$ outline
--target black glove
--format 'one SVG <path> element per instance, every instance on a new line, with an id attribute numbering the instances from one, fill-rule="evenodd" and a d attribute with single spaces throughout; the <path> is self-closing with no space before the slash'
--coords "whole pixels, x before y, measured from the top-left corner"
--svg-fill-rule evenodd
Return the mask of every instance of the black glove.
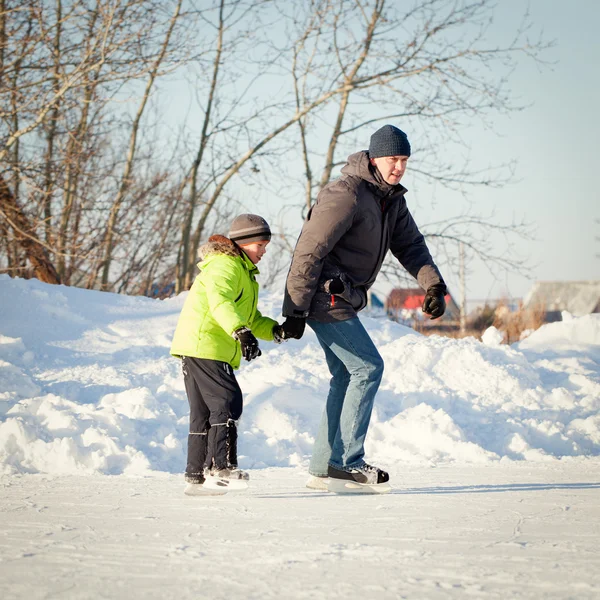
<path id="1" fill-rule="evenodd" d="M 246 361 L 250 361 L 262 355 L 256 338 L 251 331 L 251 330 L 246 327 L 241 327 L 232 334 L 234 338 L 240 342 L 241 346 L 242 356 Z"/>
<path id="2" fill-rule="evenodd" d="M 300 339 L 304 332 L 306 323 L 306 319 L 302 317 L 296 317 L 288 316 L 281 326 L 283 333 L 283 339 L 291 339 L 289 338 Z"/>
<path id="3" fill-rule="evenodd" d="M 427 290 L 422 307 L 422 311 L 426 314 L 430 315 L 430 319 L 436 319 L 440 317 L 444 314 L 446 308 L 445 295 L 447 292 L 447 287 L 443 284 L 435 284 Z"/>
<path id="4" fill-rule="evenodd" d="M 273 337 L 273 341 L 277 344 L 279 344 L 286 340 L 285 333 L 282 326 L 278 324 L 276 324 L 275 326 L 274 324 L 272 331 Z"/>

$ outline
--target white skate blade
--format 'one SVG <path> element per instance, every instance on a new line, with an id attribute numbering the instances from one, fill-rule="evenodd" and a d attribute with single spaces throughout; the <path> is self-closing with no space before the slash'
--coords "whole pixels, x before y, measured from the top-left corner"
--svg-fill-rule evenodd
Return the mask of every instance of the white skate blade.
<path id="1" fill-rule="evenodd" d="M 207 476 L 203 487 L 212 490 L 241 491 L 248 489 L 248 484 L 247 480 L 233 479 L 227 479 L 211 476 Z"/>
<path id="2" fill-rule="evenodd" d="M 218 496 L 226 494 L 228 490 L 226 487 L 220 488 L 208 488 L 203 484 L 187 484 L 184 490 L 184 495 L 195 496 Z"/>
<path id="3" fill-rule="evenodd" d="M 340 494 L 381 494 L 390 492 L 392 488 L 388 483 L 376 484 L 363 484 L 348 480 L 332 478 L 329 478 L 328 491 Z"/>
<path id="4" fill-rule="evenodd" d="M 318 477 L 310 475 L 305 485 L 307 488 L 320 491 L 329 491 L 328 486 L 329 478 L 325 477 Z"/>

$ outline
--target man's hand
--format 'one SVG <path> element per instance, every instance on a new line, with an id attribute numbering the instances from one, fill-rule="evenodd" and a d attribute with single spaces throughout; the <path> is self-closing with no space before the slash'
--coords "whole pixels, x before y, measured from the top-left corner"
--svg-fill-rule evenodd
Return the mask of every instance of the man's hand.
<path id="1" fill-rule="evenodd" d="M 429 315 L 431 319 L 436 319 L 440 317 L 444 314 L 446 307 L 445 296 L 447 292 L 447 287 L 443 284 L 435 284 L 428 289 L 422 306 L 422 310 L 425 314 Z"/>
<path id="2" fill-rule="evenodd" d="M 304 332 L 306 323 L 306 319 L 302 317 L 296 317 L 288 316 L 284 322 L 281 326 L 283 332 L 282 339 L 291 339 L 289 338 L 300 339 Z"/>
<path id="3" fill-rule="evenodd" d="M 233 337 L 240 342 L 241 346 L 242 356 L 246 361 L 250 361 L 260 356 L 261 352 L 256 338 L 248 327 L 243 327 L 233 332 Z"/>

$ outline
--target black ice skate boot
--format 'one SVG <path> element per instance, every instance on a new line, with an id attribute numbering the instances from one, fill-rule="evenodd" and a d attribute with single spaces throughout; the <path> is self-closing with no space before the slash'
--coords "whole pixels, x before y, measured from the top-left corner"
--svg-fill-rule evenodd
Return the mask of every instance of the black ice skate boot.
<path id="1" fill-rule="evenodd" d="M 381 469 L 363 462 L 359 465 L 342 469 L 337 468 L 330 465 L 328 469 L 329 480 L 328 489 L 333 492 L 343 494 L 368 493 L 366 494 L 386 493 L 392 490 L 389 484 L 389 474 Z"/>
<path id="2" fill-rule="evenodd" d="M 203 469 L 207 453 L 208 437 L 207 432 L 190 432 L 188 436 L 188 442 L 187 465 L 185 475 L 185 479 L 186 483 L 194 485 L 202 485 L 205 480 Z"/>
<path id="3" fill-rule="evenodd" d="M 208 477 L 207 480 L 224 482 L 227 483 L 230 490 L 241 490 L 247 488 L 247 482 L 249 475 L 237 467 L 237 428 L 235 422 L 229 418 L 228 423 L 216 424 L 211 425 L 209 452 L 213 451 L 211 463 L 207 473 Z"/>
<path id="4" fill-rule="evenodd" d="M 228 478 L 232 479 L 249 480 L 249 474 L 246 472 L 238 468 L 237 447 L 238 432 L 237 429 L 237 422 L 232 419 L 228 420 L 227 435 L 227 469 L 229 472 Z"/>
<path id="5" fill-rule="evenodd" d="M 207 447 L 207 433 L 190 433 L 188 440 L 188 462 L 185 475 L 186 486 L 184 492 L 187 495 L 193 496 L 212 495 L 220 495 L 224 494 L 229 490 L 224 486 L 208 486 L 203 471 L 203 466 L 206 459 Z"/>

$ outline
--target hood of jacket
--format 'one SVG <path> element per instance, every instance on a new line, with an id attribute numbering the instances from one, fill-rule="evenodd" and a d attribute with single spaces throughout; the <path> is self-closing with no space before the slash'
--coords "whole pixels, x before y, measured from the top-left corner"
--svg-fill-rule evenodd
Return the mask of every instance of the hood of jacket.
<path id="1" fill-rule="evenodd" d="M 217 235 L 212 235 L 206 243 L 198 248 L 197 257 L 200 263 L 201 262 L 210 256 L 216 254 L 222 254 L 232 256 L 242 256 L 243 254 L 241 249 L 231 240 L 225 236 Z"/>
<path id="2" fill-rule="evenodd" d="M 243 250 L 234 242 L 225 236 L 219 235 L 212 235 L 209 239 L 207 243 L 201 246 L 198 250 L 197 256 L 199 261 L 196 266 L 201 270 L 204 262 L 214 256 L 223 255 L 242 258 L 247 270 L 256 276 L 260 273 L 258 267 L 254 264 Z"/>
<path id="3" fill-rule="evenodd" d="M 367 182 L 371 188 L 378 196 L 385 196 L 391 193 L 406 193 L 407 189 L 400 184 L 393 185 L 385 182 L 377 168 L 371 165 L 367 151 L 361 151 L 348 156 L 346 165 L 341 170 L 342 174 L 345 175 L 357 177 Z"/>

